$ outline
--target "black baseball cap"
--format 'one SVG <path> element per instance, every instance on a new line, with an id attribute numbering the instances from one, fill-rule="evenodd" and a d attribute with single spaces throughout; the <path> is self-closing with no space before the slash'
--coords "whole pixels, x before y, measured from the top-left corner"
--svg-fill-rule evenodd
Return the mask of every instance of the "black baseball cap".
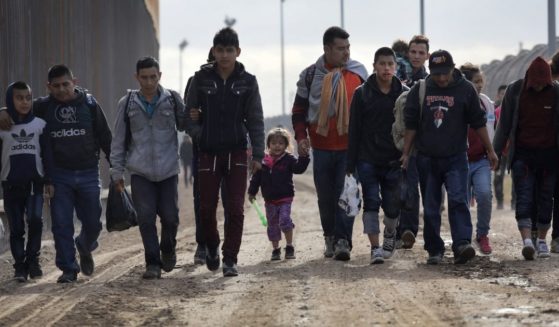
<path id="1" fill-rule="evenodd" d="M 448 51 L 444 50 L 437 50 L 430 55 L 429 60 L 429 69 L 431 74 L 447 74 L 456 66 L 451 55 Z"/>

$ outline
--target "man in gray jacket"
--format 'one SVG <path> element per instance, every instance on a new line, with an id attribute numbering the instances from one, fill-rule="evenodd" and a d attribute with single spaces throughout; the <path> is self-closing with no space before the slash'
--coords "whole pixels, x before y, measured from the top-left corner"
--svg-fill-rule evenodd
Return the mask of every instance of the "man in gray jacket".
<path id="1" fill-rule="evenodd" d="M 176 261 L 176 236 L 179 222 L 178 209 L 178 184 L 179 164 L 177 130 L 184 130 L 185 118 L 184 104 L 176 92 L 163 88 L 159 83 L 161 75 L 158 62 L 152 56 L 139 59 L 136 65 L 136 78 L 140 85 L 140 90 L 132 90 L 118 102 L 118 111 L 115 121 L 115 133 L 111 146 L 111 175 L 118 191 L 124 190 L 124 170 L 129 170 L 131 177 L 132 196 L 138 216 L 138 223 L 145 251 L 146 270 L 142 278 L 147 279 L 160 278 L 162 268 L 167 273 L 174 268 Z M 157 235 L 156 218 L 158 214 L 161 220 L 162 230 L 160 243 Z"/>

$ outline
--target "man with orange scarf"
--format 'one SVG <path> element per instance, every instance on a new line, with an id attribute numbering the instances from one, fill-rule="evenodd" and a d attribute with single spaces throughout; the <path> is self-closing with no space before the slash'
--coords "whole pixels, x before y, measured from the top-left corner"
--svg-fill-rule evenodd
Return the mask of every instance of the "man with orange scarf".
<path id="1" fill-rule="evenodd" d="M 314 64 L 303 70 L 297 83 L 297 92 L 292 111 L 292 121 L 300 155 L 307 155 L 312 145 L 313 151 L 313 171 L 320 215 L 326 249 L 324 253 L 324 257 L 333 257 L 337 260 L 350 260 L 351 241 L 354 217 L 349 217 L 336 205 L 343 189 L 348 141 L 349 107 L 354 91 L 368 76 L 366 69 L 362 64 L 349 58 L 350 54 L 349 34 L 340 27 L 330 27 L 325 32 L 323 38 L 324 53 Z"/>

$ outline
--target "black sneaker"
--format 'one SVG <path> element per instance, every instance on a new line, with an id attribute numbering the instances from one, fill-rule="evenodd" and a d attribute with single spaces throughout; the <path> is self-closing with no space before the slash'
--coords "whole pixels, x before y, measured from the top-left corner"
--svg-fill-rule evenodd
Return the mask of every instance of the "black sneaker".
<path id="1" fill-rule="evenodd" d="M 194 255 L 194 264 L 199 265 L 205 265 L 206 263 L 206 247 L 203 245 L 198 244 Z"/>
<path id="2" fill-rule="evenodd" d="M 94 262 L 91 253 L 87 254 L 79 253 L 80 261 L 80 269 L 83 274 L 87 276 L 91 276 L 93 274 L 94 270 Z"/>
<path id="3" fill-rule="evenodd" d="M 458 248 L 456 254 L 455 252 L 454 264 L 464 264 L 468 261 L 475 257 L 475 250 L 471 244 L 465 244 L 463 245 L 462 245 Z"/>
<path id="4" fill-rule="evenodd" d="M 26 282 L 27 280 L 27 274 L 28 276 L 27 270 L 25 266 L 25 264 L 21 263 L 19 264 L 15 264 L 14 267 L 15 268 L 14 279 L 15 280 L 21 283 Z"/>
<path id="5" fill-rule="evenodd" d="M 225 277 L 233 277 L 238 276 L 238 272 L 236 263 L 232 260 L 228 258 L 225 258 L 223 262 L 223 267 L 222 269 L 224 278 Z"/>
<path id="6" fill-rule="evenodd" d="M 272 261 L 281 260 L 281 248 L 275 248 L 277 249 L 273 249 L 272 253 L 271 258 Z"/>
<path id="7" fill-rule="evenodd" d="M 211 271 L 215 271 L 215 270 L 219 269 L 220 263 L 220 257 L 218 251 L 218 246 L 214 249 L 210 249 L 209 247 L 206 247 L 206 257 L 205 259 L 207 268 Z"/>
<path id="8" fill-rule="evenodd" d="M 441 263 L 443 259 L 443 254 L 441 253 L 436 253 L 432 254 L 429 254 L 428 258 L 426 262 L 429 265 L 437 265 Z"/>
<path id="9" fill-rule="evenodd" d="M 80 260 L 80 269 L 83 274 L 87 276 L 91 276 L 93 274 L 94 270 L 94 262 L 91 252 L 87 253 L 81 249 L 81 247 L 76 238 L 75 243 L 79 254 Z"/>
<path id="10" fill-rule="evenodd" d="M 402 243 L 402 248 L 407 249 L 412 249 L 415 242 L 415 236 L 412 231 L 408 230 L 406 230 L 402 233 L 401 237 Z"/>
<path id="11" fill-rule="evenodd" d="M 76 282 L 77 278 L 77 272 L 73 271 L 69 272 L 63 272 L 63 274 L 57 279 L 57 283 L 71 283 Z"/>
<path id="12" fill-rule="evenodd" d="M 162 252 L 161 255 L 161 267 L 165 272 L 169 272 L 173 270 L 176 264 L 176 253 L 171 253 L 167 254 Z"/>
<path id="13" fill-rule="evenodd" d="M 285 259 L 294 259 L 296 258 L 295 254 L 295 250 L 293 246 L 291 245 L 287 245 L 285 248 Z"/>
<path id="14" fill-rule="evenodd" d="M 29 277 L 33 279 L 42 277 L 43 273 L 38 258 L 34 259 L 27 262 L 27 268 L 29 275 Z"/>
<path id="15" fill-rule="evenodd" d="M 350 260 L 350 254 L 349 243 L 347 240 L 343 239 L 339 239 L 335 246 L 334 257 L 335 260 L 344 261 L 346 261 Z"/>
<path id="16" fill-rule="evenodd" d="M 157 279 L 161 278 L 161 269 L 159 266 L 155 265 L 149 265 L 146 267 L 146 271 L 143 273 L 142 278 L 145 279 Z"/>

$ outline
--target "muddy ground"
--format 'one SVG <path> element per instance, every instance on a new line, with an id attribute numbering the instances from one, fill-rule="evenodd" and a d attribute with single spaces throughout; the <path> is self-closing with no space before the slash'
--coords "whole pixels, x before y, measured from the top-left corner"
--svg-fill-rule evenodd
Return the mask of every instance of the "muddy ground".
<path id="1" fill-rule="evenodd" d="M 362 233 L 362 222 L 357 218 L 354 231 L 354 248 L 350 262 L 339 262 L 323 258 L 323 241 L 311 174 L 296 177 L 297 194 L 293 207 L 297 259 L 271 263 L 269 259 L 272 248 L 255 213 L 247 203 L 243 243 L 239 257 L 239 277 L 225 279 L 220 272 L 212 273 L 203 266 L 193 266 L 194 241 L 191 190 L 181 187 L 181 226 L 178 237 L 178 268 L 154 281 L 141 280 L 144 269 L 143 252 L 138 228 L 118 233 L 102 233 L 100 247 L 94 254 L 96 268 L 93 277 L 79 276 L 78 282 L 70 285 L 55 284 L 60 273 L 54 266 L 54 248 L 48 232 L 43 244 L 41 260 L 45 274 L 43 278 L 20 284 L 12 280 L 11 256 L 7 252 L 0 257 L 0 326 L 185 326 L 383 326 L 387 325 L 406 326 L 559 326 L 559 255 L 530 262 L 522 260 L 520 250 L 521 244 L 511 210 L 494 211 L 491 234 L 494 252 L 491 256 L 477 256 L 471 263 L 461 266 L 453 265 L 449 248 L 442 265 L 428 266 L 421 236 L 412 250 L 400 250 L 382 265 L 369 265 L 370 251 L 366 237 Z M 442 233 L 450 247 L 450 236 L 446 224 Z"/>

